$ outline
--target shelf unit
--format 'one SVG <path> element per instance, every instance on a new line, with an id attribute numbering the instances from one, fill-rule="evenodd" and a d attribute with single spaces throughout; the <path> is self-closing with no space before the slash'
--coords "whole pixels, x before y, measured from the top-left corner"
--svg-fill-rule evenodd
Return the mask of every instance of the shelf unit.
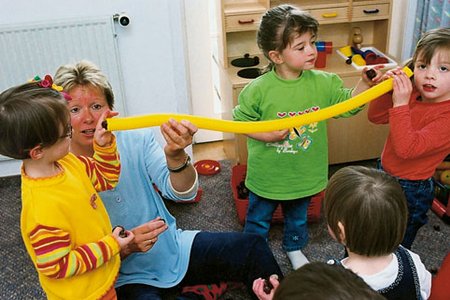
<path id="1" fill-rule="evenodd" d="M 293 0 L 288 2 L 279 0 L 219 0 L 220 14 L 218 18 L 218 28 L 223 30 L 219 31 L 218 60 L 221 78 L 222 119 L 232 120 L 231 109 L 236 106 L 239 94 L 243 87 L 251 80 L 239 77 L 236 73 L 242 69 L 231 65 L 232 60 L 248 54 L 252 57 L 257 55 L 260 59 L 260 64 L 254 67 L 262 68 L 267 63 L 256 43 L 256 34 L 262 15 L 271 7 L 285 3 L 289 3 L 307 11 L 319 21 L 319 27 L 318 40 L 333 42 L 333 50 L 331 54 L 327 54 L 327 65 L 322 70 L 338 74 L 343 80 L 346 87 L 353 87 L 360 78 L 360 71 L 349 65 L 334 51 L 339 48 L 351 44 L 351 33 L 354 27 L 361 28 L 363 39 L 362 46 L 373 46 L 385 54 L 388 48 L 392 4 L 391 0 Z M 330 164 L 341 163 L 375 158 L 380 156 L 389 127 L 369 124 L 365 110 L 356 116 L 346 119 L 332 119 L 328 121 L 329 149 L 329 158 Z M 224 149 L 228 157 L 234 158 L 235 163 L 245 164 L 247 160 L 246 137 L 242 135 L 224 134 Z"/>

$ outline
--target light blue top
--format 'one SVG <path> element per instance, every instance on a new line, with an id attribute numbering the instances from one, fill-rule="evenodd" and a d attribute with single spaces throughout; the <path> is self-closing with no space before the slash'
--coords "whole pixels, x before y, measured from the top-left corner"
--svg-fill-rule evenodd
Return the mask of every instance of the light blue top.
<path id="1" fill-rule="evenodd" d="M 158 242 L 146 253 L 134 253 L 123 259 L 116 287 L 132 283 L 146 284 L 162 288 L 172 287 L 178 284 L 183 278 L 187 270 L 193 240 L 198 231 L 184 231 L 176 228 L 176 220 L 168 211 L 162 199 L 152 186 L 154 182 L 165 198 L 177 200 L 192 200 L 195 194 L 190 193 L 187 199 L 174 192 L 169 181 L 169 175 L 163 150 L 155 139 L 151 129 L 141 129 L 115 132 L 121 163 L 121 171 L 118 185 L 112 190 L 99 193 L 110 216 L 112 226 L 121 225 L 127 229 L 131 229 L 159 216 L 167 222 L 168 229 L 158 237 Z"/>

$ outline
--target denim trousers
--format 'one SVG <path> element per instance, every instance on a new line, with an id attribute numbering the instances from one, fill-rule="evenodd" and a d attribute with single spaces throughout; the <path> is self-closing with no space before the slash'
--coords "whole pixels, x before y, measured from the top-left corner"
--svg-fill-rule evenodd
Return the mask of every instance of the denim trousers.
<path id="1" fill-rule="evenodd" d="M 427 213 L 431 207 L 434 196 L 434 183 L 432 179 L 412 181 L 414 180 L 397 179 L 402 187 L 407 201 L 409 215 L 408 216 L 408 221 L 406 231 L 402 243 L 401 243 L 405 248 L 410 249 L 420 228 L 428 222 L 428 218 Z"/>
<path id="2" fill-rule="evenodd" d="M 394 176 L 397 180 L 402 188 L 407 201 L 408 211 L 408 219 L 406 231 L 402 242 L 402 246 L 410 250 L 419 229 L 428 222 L 427 212 L 431 208 L 434 197 L 434 182 L 432 178 L 424 180 L 409 180 L 400 178 Z M 377 168 L 384 171 L 380 159 L 377 163 Z"/>
<path id="3" fill-rule="evenodd" d="M 253 295 L 252 288 L 253 281 L 260 277 L 268 277 L 272 274 L 277 274 L 282 280 L 283 274 L 266 241 L 260 235 L 235 232 L 200 232 L 195 237 L 192 246 L 188 268 L 185 276 L 179 286 L 219 283 L 223 281 L 228 282 L 241 282 L 245 284 L 251 295 Z M 131 284 L 122 286 L 117 289 L 118 299 L 148 300 L 159 299 L 163 299 L 165 289 L 139 284 Z M 176 299 L 199 299 L 198 295 L 181 295 Z"/>
<path id="4" fill-rule="evenodd" d="M 305 247 L 308 241 L 307 214 L 308 207 L 311 197 L 306 197 L 293 200 L 273 200 L 261 197 L 250 191 L 249 196 L 249 202 L 244 229 L 244 232 L 249 233 L 256 233 L 268 240 L 270 226 L 273 214 L 279 204 L 281 205 L 284 218 L 284 227 L 282 247 L 287 252 L 299 250 Z"/>

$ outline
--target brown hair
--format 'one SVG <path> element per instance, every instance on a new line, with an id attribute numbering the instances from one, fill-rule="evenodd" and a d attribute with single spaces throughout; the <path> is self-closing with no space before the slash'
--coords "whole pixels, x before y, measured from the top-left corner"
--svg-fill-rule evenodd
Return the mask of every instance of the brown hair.
<path id="1" fill-rule="evenodd" d="M 294 271 L 284 278 L 276 290 L 274 296 L 273 300 L 292 300 L 303 299 L 326 300 L 351 300 L 355 299 L 362 300 L 381 300 L 385 298 L 369 287 L 364 280 L 350 270 L 345 268 L 341 265 L 329 264 L 322 262 L 311 262 Z"/>
<path id="2" fill-rule="evenodd" d="M 295 36 L 297 34 L 301 35 L 307 32 L 310 32 L 315 35 L 317 34 L 319 25 L 317 20 L 308 13 L 304 11 L 300 10 L 293 6 L 284 4 L 270 9 L 262 17 L 257 36 L 257 43 L 259 47 L 263 52 L 266 57 L 270 60 L 268 53 L 273 50 L 281 51 L 287 47 Z"/>
<path id="3" fill-rule="evenodd" d="M 418 42 L 412 59 L 413 63 L 414 63 L 419 59 L 423 61 L 424 63 L 429 64 L 434 55 L 437 50 L 441 49 L 446 50 L 450 52 L 450 28 L 436 28 L 428 31 L 424 33 Z"/>
<path id="4" fill-rule="evenodd" d="M 55 90 L 39 86 L 38 82 L 31 82 L 7 89 L 0 94 L 0 154 L 17 159 L 25 159 L 30 157 L 28 151 L 38 145 L 46 146 L 50 146 L 56 143 L 61 136 L 61 127 L 66 128 L 70 121 L 69 113 L 63 96 Z"/>
<path id="5" fill-rule="evenodd" d="M 405 197 L 401 187 L 396 179 L 382 171 L 361 166 L 348 166 L 339 170 L 331 177 L 327 187 L 324 202 L 324 214 L 331 230 L 339 242 L 343 243 L 349 250 L 359 255 L 372 256 L 381 256 L 394 252 L 401 242 L 403 238 L 407 222 L 407 206 Z M 345 232 L 339 230 L 338 221 L 343 224 Z M 345 240 L 341 240 L 340 234 L 345 235 Z"/>
<path id="6" fill-rule="evenodd" d="M 66 92 L 70 93 L 71 89 L 81 85 L 91 85 L 101 90 L 105 97 L 108 105 L 111 110 L 114 106 L 114 94 L 111 86 L 105 74 L 94 64 L 86 60 L 83 60 L 75 64 L 69 64 L 60 66 L 56 72 L 54 79 L 55 84 L 62 86 Z"/>

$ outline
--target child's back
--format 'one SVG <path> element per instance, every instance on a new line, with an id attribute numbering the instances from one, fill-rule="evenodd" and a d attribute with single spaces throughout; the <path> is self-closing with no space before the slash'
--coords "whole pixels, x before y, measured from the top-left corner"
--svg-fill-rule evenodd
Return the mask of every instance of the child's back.
<path id="1" fill-rule="evenodd" d="M 425 268 L 418 255 L 400 246 L 405 231 L 407 220 L 407 207 L 405 197 L 400 185 L 394 178 L 381 171 L 360 166 L 350 166 L 341 169 L 332 176 L 329 182 L 324 202 L 324 212 L 331 236 L 345 246 L 348 254 L 341 262 L 345 267 L 350 269 L 364 279 L 366 283 L 389 299 L 427 299 L 430 293 L 431 281 L 431 275 Z"/>

